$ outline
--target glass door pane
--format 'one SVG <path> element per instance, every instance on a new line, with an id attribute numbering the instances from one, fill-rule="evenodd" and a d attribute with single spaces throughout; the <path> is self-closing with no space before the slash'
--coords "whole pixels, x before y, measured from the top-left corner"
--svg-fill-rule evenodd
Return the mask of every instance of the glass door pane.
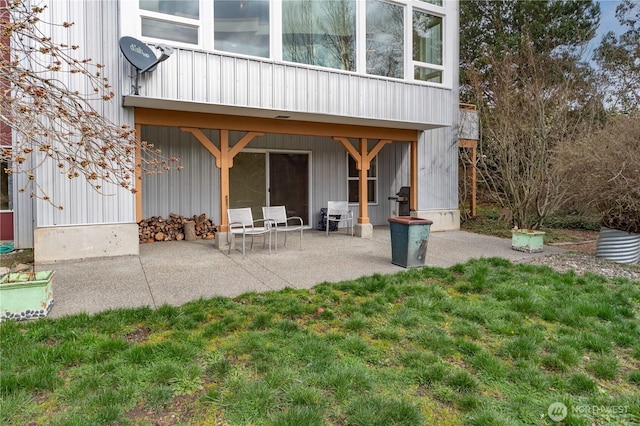
<path id="1" fill-rule="evenodd" d="M 287 212 L 287 216 L 300 216 L 305 224 L 309 224 L 309 155 L 305 153 L 301 154 L 291 153 L 269 153 L 270 187 L 270 205 L 274 206 L 285 205 Z"/>
<path id="2" fill-rule="evenodd" d="M 230 168 L 230 193 L 229 208 L 236 208 L 251 207 L 254 219 L 262 218 L 262 207 L 266 205 L 266 153 L 241 152 L 233 158 L 233 167 Z"/>

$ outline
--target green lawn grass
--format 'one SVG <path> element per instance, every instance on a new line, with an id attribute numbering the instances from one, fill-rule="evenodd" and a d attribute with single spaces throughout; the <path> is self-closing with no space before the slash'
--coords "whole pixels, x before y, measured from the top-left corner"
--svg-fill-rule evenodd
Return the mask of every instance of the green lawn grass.
<path id="1" fill-rule="evenodd" d="M 155 424 L 214 425 L 553 425 L 547 410 L 554 401 L 567 406 L 566 425 L 638 424 L 640 415 L 640 282 L 555 272 L 548 268 L 514 264 L 495 258 L 472 261 L 448 269 L 418 268 L 388 276 L 376 275 L 342 283 L 323 283 L 310 290 L 291 290 L 194 301 L 183 306 L 116 310 L 94 315 L 78 315 L 24 323 L 6 322 L 0 325 L 0 424 L 31 425 L 151 425 Z"/>

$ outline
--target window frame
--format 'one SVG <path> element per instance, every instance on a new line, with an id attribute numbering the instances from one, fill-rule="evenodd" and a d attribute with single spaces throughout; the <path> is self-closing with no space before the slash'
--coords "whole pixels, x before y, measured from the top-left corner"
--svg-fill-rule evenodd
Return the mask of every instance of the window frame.
<path id="1" fill-rule="evenodd" d="M 404 37 L 408 39 L 411 49 L 410 53 L 404 54 L 409 64 L 406 71 L 410 76 L 405 75 L 407 79 L 417 82 L 428 84 L 444 85 L 446 78 L 446 71 L 445 67 L 446 61 L 446 31 L 445 24 L 446 20 L 444 16 L 431 10 L 431 8 L 419 7 L 413 7 L 411 11 L 407 11 L 410 21 L 405 24 L 408 28 L 409 34 Z M 413 35 L 414 31 L 413 22 L 414 14 L 416 11 L 420 13 L 425 13 L 429 15 L 437 17 L 441 19 L 441 42 L 442 44 L 440 61 L 442 65 L 421 61 L 415 60 L 413 56 Z M 441 72 L 441 83 L 432 82 L 415 78 L 415 73 L 417 68 L 425 70 L 432 70 Z M 427 4 L 421 0 L 419 1 L 423 4 Z"/>
<path id="2" fill-rule="evenodd" d="M 317 65 L 311 65 L 283 60 L 283 45 L 282 40 L 283 18 L 282 13 L 284 0 L 269 0 L 269 57 L 254 56 L 218 50 L 214 46 L 214 2 L 210 0 L 199 0 L 199 19 L 193 19 L 140 9 L 138 0 L 133 0 L 122 3 L 121 16 L 123 28 L 134 28 L 135 36 L 150 44 L 167 43 L 174 47 L 218 53 L 239 57 L 254 58 L 261 61 L 269 61 L 313 68 L 330 70 L 334 72 L 346 73 L 438 87 L 451 88 L 453 84 L 454 69 L 450 61 L 455 53 L 447 51 L 451 39 L 456 36 L 452 32 L 455 26 L 450 24 L 455 18 L 456 9 L 447 6 L 446 1 L 439 5 L 423 0 L 376 0 L 404 8 L 404 74 L 402 78 L 367 73 L 366 30 L 366 0 L 354 0 L 356 11 L 355 34 L 355 70 L 351 71 Z M 413 60 L 413 14 L 414 10 L 442 18 L 442 65 L 434 64 Z M 198 45 L 142 36 L 141 31 L 143 17 L 168 22 L 173 22 L 198 27 Z M 431 82 L 415 78 L 415 67 L 442 72 L 441 82 Z"/>
<path id="3" fill-rule="evenodd" d="M 367 182 L 374 182 L 373 195 L 374 199 L 373 201 L 367 200 L 367 205 L 371 205 L 374 206 L 379 204 L 379 179 L 378 154 L 370 161 L 376 164 L 372 167 L 370 167 L 367 177 Z M 346 154 L 346 172 L 347 180 L 346 184 L 347 194 L 347 198 L 349 205 L 355 206 L 359 205 L 359 201 L 353 202 L 350 201 L 350 182 L 359 182 L 359 173 L 354 176 L 350 176 L 350 161 L 356 162 L 348 152 Z M 371 177 L 369 174 L 373 168 L 375 170 L 375 174 Z M 357 169 L 354 163 L 354 168 Z"/>
<path id="4" fill-rule="evenodd" d="M 7 209 L 4 209 L 0 204 L 0 212 L 14 212 L 13 187 L 13 174 L 6 174 L 4 171 L 5 168 L 10 169 L 14 169 L 10 160 L 5 162 L 0 162 L 0 179 L 7 179 Z M 2 149 L 8 149 L 6 147 Z"/>

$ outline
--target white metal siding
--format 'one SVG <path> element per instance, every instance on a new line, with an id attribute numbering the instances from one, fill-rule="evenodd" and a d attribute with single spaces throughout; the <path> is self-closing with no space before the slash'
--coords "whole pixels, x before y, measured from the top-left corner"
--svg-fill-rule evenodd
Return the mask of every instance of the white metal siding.
<path id="1" fill-rule="evenodd" d="M 50 161 L 44 163 L 39 169 L 37 175 L 38 182 L 46 188 L 53 202 L 64 207 L 61 211 L 44 200 L 36 200 L 37 214 L 35 226 L 67 225 L 128 222 L 135 221 L 135 198 L 129 191 L 106 184 L 102 195 L 91 189 L 82 178 L 71 180 L 61 174 L 55 164 Z M 58 43 L 77 44 L 81 48 L 75 53 L 79 59 L 91 58 L 93 63 L 104 64 L 103 74 L 112 82 L 123 81 L 121 56 L 118 49 L 119 28 L 118 23 L 118 3 L 109 1 L 93 2 L 81 2 L 73 0 L 48 1 L 47 20 L 54 23 L 73 22 L 73 26 L 67 30 L 56 27 L 43 26 L 43 31 L 51 31 L 52 38 Z M 100 102 L 95 103 L 96 110 L 115 123 L 133 125 L 132 111 L 123 109 L 119 102 L 123 93 L 116 93 L 116 97 L 108 103 Z M 64 78 L 67 86 L 86 93 L 91 92 L 90 88 L 82 83 L 82 78 L 76 75 L 59 76 L 55 78 Z M 118 90 L 121 85 L 117 84 L 114 90 Z"/>
<path id="2" fill-rule="evenodd" d="M 418 157 L 419 169 L 418 174 L 419 200 L 418 210 L 443 209 L 450 209 L 454 210 L 458 208 L 458 162 L 459 150 L 458 146 L 459 95 L 458 84 L 455 84 L 452 92 L 448 94 L 449 102 L 442 101 L 441 107 L 448 110 L 445 115 L 452 117 L 453 122 L 451 126 L 427 131 L 423 133 L 419 142 Z M 448 37 L 452 42 L 447 52 L 452 58 L 452 63 L 457 65 L 459 61 L 459 45 L 457 36 L 459 32 L 459 20 L 457 12 L 451 18 L 447 27 Z M 452 70 L 451 74 L 454 82 L 459 82 L 459 69 L 456 65 Z"/>
<path id="3" fill-rule="evenodd" d="M 418 156 L 418 161 L 420 165 L 418 173 L 418 181 L 419 193 L 418 210 L 443 209 L 457 209 L 458 169 L 457 165 L 458 153 L 458 144 L 456 131 L 450 127 L 425 131 L 419 141 Z"/>
<path id="4" fill-rule="evenodd" d="M 215 165 L 215 159 L 190 133 L 184 132 L 177 128 L 144 126 L 142 133 L 144 139 L 150 141 L 166 155 L 179 157 L 184 170 L 179 172 L 173 171 L 157 175 L 151 175 L 143 178 L 142 194 L 143 198 L 143 208 L 142 217 L 161 216 L 167 218 L 171 212 L 188 217 L 204 213 L 209 217 L 214 217 L 219 220 L 220 171 Z M 203 131 L 210 140 L 218 140 L 217 131 Z"/>
<path id="5" fill-rule="evenodd" d="M 33 247 L 34 212 L 35 206 L 35 202 L 26 194 L 18 192 L 18 189 L 24 187 L 27 181 L 26 176 L 17 174 L 13 178 L 13 195 L 14 245 L 16 249 L 29 248 Z"/>
<path id="6" fill-rule="evenodd" d="M 235 107 L 249 107 L 258 109 L 341 116 L 356 118 L 394 121 L 400 123 L 421 123 L 428 125 L 440 126 L 453 124 L 452 106 L 458 107 L 454 90 L 444 88 L 371 76 L 360 75 L 336 70 L 311 68 L 300 65 L 276 63 L 268 60 L 250 59 L 215 53 L 177 49 L 171 57 L 159 65 L 153 73 L 146 73 L 140 77 L 140 96 L 162 100 L 177 100 Z M 122 85 L 127 91 L 131 84 L 131 78 L 125 75 Z"/>

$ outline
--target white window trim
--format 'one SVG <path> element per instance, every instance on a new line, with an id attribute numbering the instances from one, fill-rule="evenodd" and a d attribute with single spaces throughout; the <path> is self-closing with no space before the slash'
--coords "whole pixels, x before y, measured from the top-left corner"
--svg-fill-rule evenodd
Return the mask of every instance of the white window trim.
<path id="1" fill-rule="evenodd" d="M 367 175 L 367 181 L 375 181 L 374 194 L 375 201 L 369 201 L 367 198 L 367 205 L 375 206 L 379 204 L 379 180 L 378 176 L 379 172 L 378 163 L 378 156 L 376 155 L 372 160 L 372 162 L 375 161 L 375 165 L 376 175 L 371 177 Z M 347 200 L 349 200 L 349 182 L 354 181 L 359 181 L 359 176 L 353 177 L 349 175 L 349 160 L 353 157 L 348 153 L 346 153 L 346 170 L 347 180 L 346 184 L 347 196 Z M 354 203 L 349 201 L 349 205 L 358 206 L 359 202 Z"/>
<path id="2" fill-rule="evenodd" d="M 454 34 L 455 25 L 449 25 L 457 16 L 458 11 L 456 2 L 444 0 L 442 6 L 436 5 L 418 0 L 380 0 L 404 7 L 404 30 L 405 34 L 404 47 L 404 79 L 371 75 L 366 73 L 366 0 L 356 0 L 356 71 L 334 70 L 365 76 L 369 76 L 437 87 L 451 88 L 453 84 L 453 60 L 456 53 L 447 51 Z M 199 19 L 184 18 L 140 9 L 138 0 L 128 0 L 120 3 L 121 7 L 120 20 L 122 28 L 127 29 L 120 35 L 131 35 L 149 44 L 168 43 L 174 47 L 215 52 L 233 56 L 255 58 L 251 56 L 214 50 L 214 9 L 213 2 L 209 0 L 200 0 Z M 442 65 L 437 65 L 414 61 L 412 51 L 413 9 L 422 11 L 442 18 L 443 30 Z M 141 17 L 198 26 L 198 45 L 146 37 L 141 34 Z M 271 61 L 313 68 L 308 65 L 283 61 L 282 56 L 282 14 L 283 0 L 270 0 L 270 58 L 255 57 L 262 61 Z M 442 84 L 414 79 L 414 66 L 418 66 L 443 71 Z M 317 67 L 321 69 L 331 69 L 324 67 Z"/>
<path id="3" fill-rule="evenodd" d="M 6 175 L 6 177 L 8 180 L 8 185 L 7 189 L 8 201 L 9 209 L 0 209 L 0 213 L 10 213 L 14 211 L 15 204 L 13 188 L 14 184 L 14 174 Z M 11 161 L 7 161 L 7 165 L 6 167 L 15 170 Z M 3 146 L 2 150 L 3 149 L 7 149 L 11 150 L 14 149 L 10 146 Z M 0 165 L 0 173 L 5 174 L 3 169 L 4 167 Z"/>

